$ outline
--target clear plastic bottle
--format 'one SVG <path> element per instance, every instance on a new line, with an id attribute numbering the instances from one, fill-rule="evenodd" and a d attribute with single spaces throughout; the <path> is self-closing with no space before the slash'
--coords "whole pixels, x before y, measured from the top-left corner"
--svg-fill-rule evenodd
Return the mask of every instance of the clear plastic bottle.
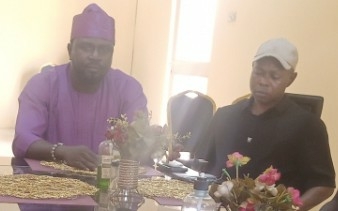
<path id="1" fill-rule="evenodd" d="M 94 209 L 94 211 L 109 211 L 108 207 L 109 203 L 109 192 L 107 191 L 98 191 L 96 195 L 96 202 L 98 202 L 98 207 L 97 205 Z"/>
<path id="2" fill-rule="evenodd" d="M 184 198 L 182 207 L 181 211 L 216 211 L 218 207 L 217 208 L 217 204 L 212 197 L 211 198 L 208 192 L 209 185 L 209 181 L 203 176 L 199 176 L 194 182 L 194 192 L 191 193 Z"/>
<path id="3" fill-rule="evenodd" d="M 113 170 L 112 163 L 114 157 L 113 142 L 109 140 L 105 140 L 100 143 L 98 148 L 99 160 L 99 165 L 97 171 L 97 187 L 101 190 L 108 190 L 108 188 L 109 188 Z"/>

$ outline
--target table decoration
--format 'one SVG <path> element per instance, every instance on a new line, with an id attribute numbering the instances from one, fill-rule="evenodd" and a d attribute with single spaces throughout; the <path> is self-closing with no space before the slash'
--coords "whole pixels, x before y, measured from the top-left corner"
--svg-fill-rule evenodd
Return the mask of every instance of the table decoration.
<path id="1" fill-rule="evenodd" d="M 244 156 L 237 152 L 234 153 L 228 156 L 228 160 L 226 163 L 227 168 L 236 167 L 236 178 L 232 179 L 226 169 L 222 169 L 223 173 L 222 178 L 226 177 L 225 181 L 220 179 L 218 182 L 214 182 L 211 186 L 209 193 L 215 200 L 217 202 L 221 202 L 222 206 L 226 208 L 226 210 L 237 211 L 293 211 L 298 209 L 298 207 L 302 206 L 302 202 L 300 198 L 300 192 L 292 187 L 287 187 L 282 184 L 276 185 L 276 181 L 280 180 L 281 173 L 276 169 L 271 166 L 255 179 L 250 178 L 248 175 L 244 175 L 244 179 L 239 177 L 239 167 L 246 164 L 250 161 L 249 157 Z"/>
<path id="2" fill-rule="evenodd" d="M 137 210 L 144 202 L 144 198 L 139 194 L 137 190 L 138 181 L 139 161 L 122 159 L 120 161 L 118 173 L 117 186 L 116 190 L 113 191 L 110 197 L 110 203 L 109 207 L 113 207 L 117 209 L 132 210 Z"/>
<path id="3" fill-rule="evenodd" d="M 185 139 L 185 137 L 172 136 L 167 127 L 163 127 L 158 125 L 150 125 L 151 114 L 139 111 L 135 113 L 134 121 L 129 122 L 125 114 L 118 118 L 109 118 L 108 121 L 109 126 L 106 135 L 107 139 L 112 141 L 114 145 L 120 153 L 121 161 L 120 159 L 117 181 L 117 186 L 111 195 L 111 202 L 113 207 L 126 208 L 136 210 L 144 201 L 143 197 L 139 194 L 137 189 L 138 183 L 138 178 L 139 161 L 146 161 L 149 157 L 153 158 L 156 164 L 160 158 L 164 156 L 168 146 L 172 144 L 174 139 L 176 141 Z"/>
<path id="4" fill-rule="evenodd" d="M 25 160 L 31 169 L 36 172 L 44 172 L 54 174 L 56 173 L 61 174 L 65 172 L 61 169 L 55 168 L 53 161 L 51 166 L 44 165 L 41 164 L 41 161 L 32 159 L 25 158 Z M 145 178 L 148 177 L 164 176 L 164 174 L 163 173 L 158 171 L 151 167 L 147 166 L 139 166 L 139 174 L 138 172 L 139 177 Z M 90 173 L 89 176 L 92 176 Z M 54 166 L 52 168 L 52 164 Z"/>
<path id="5" fill-rule="evenodd" d="M 81 204 L 83 206 L 96 206 L 97 204 L 92 197 L 96 192 L 96 187 L 89 185 L 78 180 L 41 175 L 25 174 L 18 174 L 14 175 L 0 175 L 0 203 L 13 203 L 36 204 L 66 205 L 77 205 Z"/>
<path id="6" fill-rule="evenodd" d="M 133 121 L 129 123 L 127 116 L 122 114 L 120 118 L 110 118 L 107 120 L 109 125 L 106 135 L 107 140 L 111 140 L 120 153 L 121 159 L 134 160 L 139 160 L 147 159 L 149 156 L 154 157 L 173 156 L 166 160 L 172 160 L 177 157 L 179 157 L 178 153 L 182 146 L 182 142 L 187 140 L 191 137 L 189 133 L 185 135 L 172 134 L 167 125 L 162 126 L 158 125 L 150 125 L 149 123 L 151 119 L 151 114 L 139 111 L 136 113 Z M 165 155 L 170 145 L 174 145 L 173 150 L 175 155 Z"/>
<path id="7" fill-rule="evenodd" d="M 162 177 L 158 177 L 156 178 L 151 178 L 143 179 L 139 180 L 138 186 L 138 190 L 140 194 L 147 198 L 155 200 L 158 204 L 166 206 L 182 206 L 183 202 L 183 198 L 193 189 L 193 184 L 188 182 L 183 181 L 174 179 L 166 179 Z"/>
<path id="8" fill-rule="evenodd" d="M 146 197 L 151 198 L 159 197 L 168 198 L 173 198 L 182 200 L 186 195 L 193 191 L 193 184 L 191 183 L 186 182 L 174 179 L 166 180 L 168 179 L 162 178 L 157 178 L 155 179 L 149 178 L 145 179 L 140 179 L 138 182 L 138 190 L 140 194 Z"/>
<path id="9" fill-rule="evenodd" d="M 65 164 L 66 163 L 62 163 L 51 161 L 40 161 L 40 164 L 44 166 L 52 167 L 52 168 L 68 172 L 76 173 L 80 174 L 96 176 L 97 174 L 97 172 L 95 171 L 83 170 L 75 168 Z"/>
<path id="10" fill-rule="evenodd" d="M 14 175 L 6 175 L 0 176 L 0 195 L 5 196 L 12 196 L 20 198 L 39 199 L 57 199 L 64 198 L 69 199 L 84 195 L 95 195 L 98 189 L 95 187 L 79 180 L 75 179 L 49 176 L 45 175 L 23 174 L 18 174 Z"/>

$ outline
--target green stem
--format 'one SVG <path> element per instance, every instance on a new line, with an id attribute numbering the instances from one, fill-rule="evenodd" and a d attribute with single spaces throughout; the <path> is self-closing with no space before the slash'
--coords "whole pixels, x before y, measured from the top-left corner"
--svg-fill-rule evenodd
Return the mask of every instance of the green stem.
<path id="1" fill-rule="evenodd" d="M 239 172 L 238 174 L 239 170 L 239 165 L 237 161 L 236 164 L 236 178 L 237 182 L 239 177 L 238 176 Z"/>
<path id="2" fill-rule="evenodd" d="M 225 174 L 228 180 L 231 180 L 231 176 L 229 174 L 226 170 L 227 169 L 222 169 L 223 174 Z"/>

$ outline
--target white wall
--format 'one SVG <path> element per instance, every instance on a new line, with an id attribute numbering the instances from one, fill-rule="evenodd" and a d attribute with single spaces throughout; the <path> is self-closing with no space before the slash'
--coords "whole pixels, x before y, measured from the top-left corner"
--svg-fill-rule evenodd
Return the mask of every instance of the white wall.
<path id="1" fill-rule="evenodd" d="M 161 112 L 166 109 L 166 98 L 162 99 L 167 93 L 167 86 L 170 69 L 170 52 L 170 20 L 172 1 L 144 0 L 139 0 L 138 3 L 136 28 L 135 45 L 133 60 L 133 66 L 132 75 L 136 77 L 142 83 L 145 93 L 148 97 L 148 107 L 152 112 L 153 116 L 151 120 L 155 123 L 160 123 L 163 119 L 161 119 Z"/>
<path id="2" fill-rule="evenodd" d="M 0 14 L 0 65 L 1 69 L 0 86 L 0 128 L 13 128 L 14 126 L 18 107 L 17 98 L 20 92 L 27 81 L 32 75 L 38 72 L 41 66 L 47 63 L 52 63 L 59 64 L 68 62 L 68 57 L 66 47 L 70 37 L 70 32 L 73 16 L 80 13 L 90 3 L 95 2 L 108 13 L 116 19 L 116 44 L 113 63 L 113 66 L 120 68 L 125 72 L 130 73 L 134 40 L 134 35 L 136 7 L 137 0 L 83 0 L 79 1 L 57 0 L 33 0 L 27 1 L 17 0 L 1 1 Z"/>

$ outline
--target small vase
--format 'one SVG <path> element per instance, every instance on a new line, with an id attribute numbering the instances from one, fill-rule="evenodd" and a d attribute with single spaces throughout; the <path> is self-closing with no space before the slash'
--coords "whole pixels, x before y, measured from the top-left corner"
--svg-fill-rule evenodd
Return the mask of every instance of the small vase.
<path id="1" fill-rule="evenodd" d="M 110 199 L 110 208 L 114 208 L 116 210 L 125 210 L 136 211 L 144 202 L 144 198 L 139 194 L 137 190 L 138 181 L 139 161 L 121 159 L 119 165 L 118 171 L 117 186 L 116 190 L 112 192 Z"/>

